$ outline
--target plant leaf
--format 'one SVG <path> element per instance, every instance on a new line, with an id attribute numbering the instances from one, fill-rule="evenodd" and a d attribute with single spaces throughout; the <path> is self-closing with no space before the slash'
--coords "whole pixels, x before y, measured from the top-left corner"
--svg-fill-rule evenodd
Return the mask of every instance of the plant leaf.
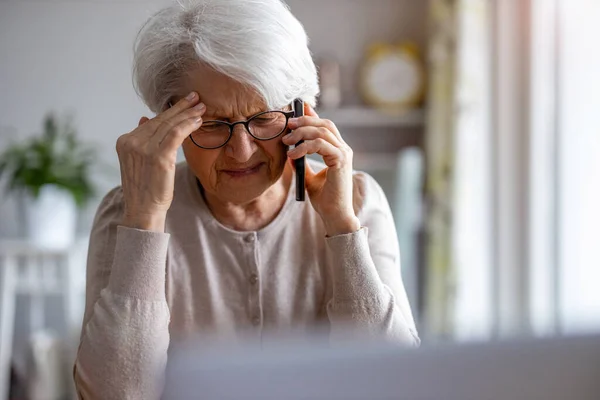
<path id="1" fill-rule="evenodd" d="M 95 154 L 93 148 L 86 146 L 78 140 L 75 129 L 70 118 L 66 118 L 62 121 L 51 112 L 45 116 L 43 123 L 43 134 L 29 139 L 20 144 L 12 145 L 0 154 L 0 178 L 4 175 L 8 176 L 8 192 L 24 190 L 37 197 L 42 187 L 48 184 L 54 184 L 69 191 L 78 205 L 82 206 L 94 195 L 94 189 L 89 174 L 89 166 L 95 162 Z"/>

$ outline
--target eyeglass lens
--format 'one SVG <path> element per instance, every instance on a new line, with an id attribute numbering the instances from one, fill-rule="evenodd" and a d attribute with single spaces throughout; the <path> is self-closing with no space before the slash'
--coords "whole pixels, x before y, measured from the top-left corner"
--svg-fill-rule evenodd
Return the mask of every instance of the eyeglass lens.
<path id="1" fill-rule="evenodd" d="M 275 138 L 285 130 L 287 123 L 286 115 L 282 112 L 276 111 L 271 111 L 255 115 L 247 121 L 247 126 L 250 134 L 258 139 L 265 140 Z M 225 144 L 229 138 L 230 134 L 230 125 L 221 121 L 205 121 L 199 129 L 191 134 L 192 140 L 199 146 L 206 148 L 216 148 Z"/>

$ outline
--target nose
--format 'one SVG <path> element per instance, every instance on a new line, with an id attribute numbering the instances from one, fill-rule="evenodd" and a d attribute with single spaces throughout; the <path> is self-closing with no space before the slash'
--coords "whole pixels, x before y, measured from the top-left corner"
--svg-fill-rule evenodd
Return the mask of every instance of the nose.
<path id="1" fill-rule="evenodd" d="M 239 163 L 244 163 L 250 160 L 256 151 L 258 146 L 256 144 L 253 137 L 247 132 L 243 124 L 236 124 L 233 129 L 233 134 L 226 147 L 226 154 Z"/>

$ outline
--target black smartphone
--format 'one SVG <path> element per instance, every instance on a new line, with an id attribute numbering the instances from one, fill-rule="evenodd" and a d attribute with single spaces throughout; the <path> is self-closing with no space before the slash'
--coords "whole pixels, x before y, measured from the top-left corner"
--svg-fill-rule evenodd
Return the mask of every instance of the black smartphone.
<path id="1" fill-rule="evenodd" d="M 295 169 L 296 173 L 296 201 L 305 201 L 305 156 L 301 157 L 301 158 L 294 160 Z M 294 118 L 300 117 L 304 115 L 304 102 L 300 99 L 295 99 L 293 103 L 294 113 Z M 295 144 L 298 146 L 304 141 L 302 140 Z"/>

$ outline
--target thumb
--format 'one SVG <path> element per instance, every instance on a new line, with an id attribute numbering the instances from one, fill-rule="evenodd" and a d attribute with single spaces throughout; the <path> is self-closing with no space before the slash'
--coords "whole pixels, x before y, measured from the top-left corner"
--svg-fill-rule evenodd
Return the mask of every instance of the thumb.
<path id="1" fill-rule="evenodd" d="M 311 191 L 316 182 L 315 176 L 317 175 L 310 165 L 307 159 L 305 157 L 305 182 L 307 190 Z M 296 173 L 295 162 L 294 163 L 295 160 L 291 158 L 288 158 L 291 167 L 294 172 L 295 173 Z"/>
<path id="2" fill-rule="evenodd" d="M 138 127 L 142 125 L 148 121 L 150 120 L 150 119 L 144 116 L 142 116 L 139 121 L 138 126 Z"/>
<path id="3" fill-rule="evenodd" d="M 305 180 L 306 188 L 309 193 L 312 192 L 319 187 L 326 171 L 326 169 L 317 174 L 312 168 L 306 159 L 305 166 Z"/>

